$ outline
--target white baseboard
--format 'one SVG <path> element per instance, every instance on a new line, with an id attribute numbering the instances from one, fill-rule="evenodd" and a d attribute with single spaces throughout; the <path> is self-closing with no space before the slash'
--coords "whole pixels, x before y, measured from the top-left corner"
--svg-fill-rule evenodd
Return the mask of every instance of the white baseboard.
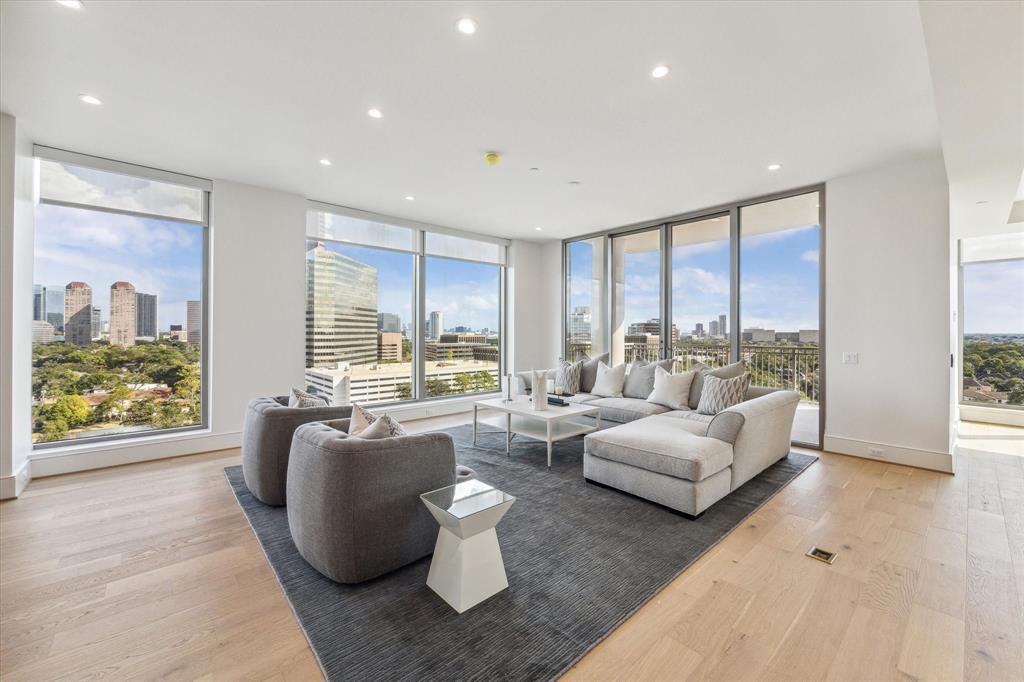
<path id="1" fill-rule="evenodd" d="M 949 453 L 897 446 L 829 435 L 825 434 L 823 450 L 841 454 L 845 454 L 864 458 L 950 473 L 954 473 L 953 456 Z"/>
<path id="2" fill-rule="evenodd" d="M 31 479 L 30 461 L 25 460 L 19 470 L 10 476 L 0 477 L 0 500 L 13 499 L 19 497 Z"/>
<path id="3" fill-rule="evenodd" d="M 241 441 L 241 431 L 233 431 L 219 434 L 207 433 L 185 434 L 100 443 L 42 450 L 30 454 L 32 478 L 37 478 L 147 461 L 240 447 Z"/>

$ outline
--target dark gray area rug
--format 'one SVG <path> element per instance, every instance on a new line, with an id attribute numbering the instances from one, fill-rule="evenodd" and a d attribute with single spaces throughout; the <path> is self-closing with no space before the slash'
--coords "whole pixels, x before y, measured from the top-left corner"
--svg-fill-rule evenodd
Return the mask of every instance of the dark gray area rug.
<path id="1" fill-rule="evenodd" d="M 460 615 L 425 585 L 430 557 L 377 579 L 358 585 L 339 585 L 322 576 L 299 556 L 290 538 L 285 508 L 263 506 L 244 486 L 240 465 L 224 471 L 328 680 L 543 680 L 556 678 L 686 568 L 818 458 L 794 452 L 693 520 L 629 495 L 585 483 L 582 477 L 582 437 L 555 444 L 552 470 L 546 468 L 546 445 L 527 439 L 514 439 L 511 458 L 504 453 L 504 434 L 484 433 L 473 447 L 471 425 L 446 429 L 455 438 L 458 462 L 476 469 L 478 477 L 518 498 L 497 528 L 510 588 Z"/>

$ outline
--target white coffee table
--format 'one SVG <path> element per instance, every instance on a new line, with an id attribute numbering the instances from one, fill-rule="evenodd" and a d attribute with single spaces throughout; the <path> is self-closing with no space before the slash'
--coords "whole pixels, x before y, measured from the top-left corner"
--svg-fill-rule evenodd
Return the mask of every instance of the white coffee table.
<path id="1" fill-rule="evenodd" d="M 480 408 L 504 413 L 503 423 L 491 424 L 506 431 L 506 455 L 510 454 L 510 446 L 512 434 L 518 434 L 546 442 L 547 446 L 547 467 L 551 467 L 552 444 L 558 441 L 593 432 L 600 428 L 600 408 L 584 404 L 550 405 L 544 410 L 534 410 L 530 401 L 523 396 L 510 402 L 497 398 L 474 402 L 473 440 L 476 444 Z M 570 421 L 572 417 L 593 415 L 596 419 L 596 425 L 583 424 Z"/>
<path id="2" fill-rule="evenodd" d="M 440 525 L 439 532 L 426 584 L 457 611 L 461 613 L 508 587 L 508 583 L 498 542 L 495 527 L 514 502 L 515 498 L 478 479 L 472 479 L 423 494 L 421 500 Z"/>

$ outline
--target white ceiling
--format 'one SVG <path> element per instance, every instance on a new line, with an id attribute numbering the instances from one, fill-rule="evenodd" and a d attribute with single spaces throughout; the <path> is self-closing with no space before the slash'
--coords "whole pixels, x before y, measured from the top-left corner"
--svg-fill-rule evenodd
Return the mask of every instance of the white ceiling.
<path id="1" fill-rule="evenodd" d="M 821 181 L 853 171 L 939 151 L 939 135 L 918 6 L 911 2 L 676 3 L 520 2 L 293 3 L 275 2 L 86 2 L 84 11 L 69 10 L 52 1 L 2 2 L 1 105 L 40 143 L 205 177 L 227 179 L 295 192 L 322 201 L 507 237 L 565 237 Z M 480 24 L 474 36 L 461 35 L 453 26 L 464 15 Z M 498 167 L 488 168 L 481 157 L 493 148 L 505 156 Z M 671 66 L 670 76 L 657 81 L 648 74 L 657 62 Z M 99 95 L 105 104 L 92 108 L 76 99 L 83 92 Z M 365 115 L 371 105 L 384 110 L 380 121 Z M 317 163 L 325 155 L 334 162 L 328 169 Z"/>

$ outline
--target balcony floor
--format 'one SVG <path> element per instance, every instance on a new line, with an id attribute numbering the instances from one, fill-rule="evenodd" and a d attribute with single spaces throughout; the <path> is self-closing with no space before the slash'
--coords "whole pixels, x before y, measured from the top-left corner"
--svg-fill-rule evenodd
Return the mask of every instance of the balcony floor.
<path id="1" fill-rule="evenodd" d="M 795 417 L 792 432 L 792 440 L 798 442 L 819 445 L 818 441 L 819 437 L 819 403 L 801 402 L 798 407 Z"/>

